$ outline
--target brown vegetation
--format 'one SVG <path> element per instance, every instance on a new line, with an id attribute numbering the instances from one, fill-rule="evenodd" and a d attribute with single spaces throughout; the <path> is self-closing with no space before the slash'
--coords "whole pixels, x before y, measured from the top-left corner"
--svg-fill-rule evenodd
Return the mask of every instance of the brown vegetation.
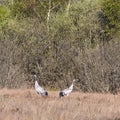
<path id="1" fill-rule="evenodd" d="M 9 0 L 11 1 L 4 0 L 4 2 L 0 2 L 0 53 L 0 88 L 8 87 L 9 88 L 20 88 L 24 86 L 31 87 L 34 82 L 32 78 L 32 73 L 36 73 L 39 79 L 38 80 L 41 86 L 44 86 L 53 90 L 62 89 L 67 86 L 71 83 L 72 79 L 77 78 L 79 80 L 75 88 L 79 91 L 90 92 L 94 92 L 109 93 L 107 92 L 116 93 L 120 87 L 120 47 L 119 27 L 114 27 L 116 34 L 113 31 L 110 36 L 109 29 L 105 30 L 107 26 L 108 21 L 110 22 L 110 27 L 112 23 L 107 18 L 107 14 L 103 14 L 106 9 L 106 5 L 109 5 L 111 9 L 111 4 L 107 4 L 111 0 L 106 1 L 104 11 L 102 8 L 101 1 L 95 0 L 90 1 L 86 0 L 77 1 L 71 0 L 55 0 L 53 1 L 49 0 L 49 5 L 47 1 L 33 0 Z M 119 15 L 119 5 L 115 10 L 114 8 L 118 2 L 114 2 L 116 3 L 111 10 L 110 8 L 106 10 L 110 12 L 109 17 L 114 21 L 116 21 L 115 26 L 119 26 L 119 21 L 118 17 L 112 17 Z M 111 26 L 110 31 L 112 30 Z"/>
<path id="2" fill-rule="evenodd" d="M 90 93 L 86 93 L 86 94 L 78 92 L 72 92 L 70 96 L 60 99 L 58 96 L 58 92 L 56 91 L 57 92 L 50 91 L 49 93 L 49 97 L 45 98 L 42 97 L 37 94 L 34 90 L 30 89 L 26 89 L 22 90 L 18 89 L 2 89 L 4 90 L 0 90 L 0 120 L 49 120 L 119 120 L 120 118 L 120 107 L 119 103 L 120 97 L 119 95 L 106 94 L 102 94 L 94 93 L 95 94 Z"/>

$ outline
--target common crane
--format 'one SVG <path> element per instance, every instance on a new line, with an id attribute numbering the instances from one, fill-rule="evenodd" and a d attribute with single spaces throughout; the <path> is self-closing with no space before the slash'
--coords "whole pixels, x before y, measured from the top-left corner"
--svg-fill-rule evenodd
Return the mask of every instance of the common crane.
<path id="1" fill-rule="evenodd" d="M 37 80 L 37 76 L 35 75 L 33 75 L 35 80 L 35 89 L 37 93 L 42 95 L 43 96 L 48 96 L 48 92 L 38 84 Z"/>
<path id="2" fill-rule="evenodd" d="M 60 98 L 66 96 L 68 96 L 73 90 L 74 81 L 75 82 L 79 80 L 77 79 L 75 79 L 71 82 L 73 83 L 69 86 L 71 87 L 67 87 L 69 88 L 63 90 L 59 92 L 59 96 Z"/>

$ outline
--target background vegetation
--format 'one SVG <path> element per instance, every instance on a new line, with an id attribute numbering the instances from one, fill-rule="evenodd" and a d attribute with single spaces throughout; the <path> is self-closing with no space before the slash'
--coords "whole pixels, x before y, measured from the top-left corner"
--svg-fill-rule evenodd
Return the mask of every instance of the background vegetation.
<path id="1" fill-rule="evenodd" d="M 109 92 L 116 93 L 120 86 L 120 19 L 120 11 L 119 0 L 79 0 L 66 0 L 62 1 L 58 0 L 49 1 L 43 0 L 5 0 L 0 3 L 0 68 L 0 87 L 19 88 L 23 86 L 31 87 L 34 83 L 34 81 L 31 74 L 36 73 L 38 76 L 40 84 L 51 89 L 55 89 L 62 88 L 70 84 L 72 79 L 77 78 L 80 80 L 75 86 L 76 90 L 80 90 L 86 92 Z"/>

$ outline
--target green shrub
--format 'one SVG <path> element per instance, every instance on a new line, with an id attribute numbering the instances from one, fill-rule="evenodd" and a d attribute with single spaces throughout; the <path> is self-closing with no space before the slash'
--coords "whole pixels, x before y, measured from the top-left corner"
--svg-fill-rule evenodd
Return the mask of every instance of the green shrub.
<path id="1" fill-rule="evenodd" d="M 108 35 L 108 36 L 112 36 L 115 32 L 119 32 L 120 30 L 120 0 L 103 0 L 102 3 L 101 10 L 102 8 L 103 13 L 106 18 L 107 22 L 106 23 L 106 31 Z"/>
<path id="2" fill-rule="evenodd" d="M 7 22 L 7 21 L 10 16 L 10 11 L 7 7 L 1 6 L 0 7 L 0 27 L 4 26 Z"/>

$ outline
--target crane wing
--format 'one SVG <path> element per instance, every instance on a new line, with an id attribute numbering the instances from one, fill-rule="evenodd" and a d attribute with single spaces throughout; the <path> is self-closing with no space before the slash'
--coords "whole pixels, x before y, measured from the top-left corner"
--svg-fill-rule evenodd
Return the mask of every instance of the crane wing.
<path id="1" fill-rule="evenodd" d="M 39 93 L 44 93 L 46 91 L 37 83 L 39 82 L 35 81 L 35 90 Z"/>
<path id="2" fill-rule="evenodd" d="M 63 91 L 65 95 L 67 95 L 71 93 L 73 89 L 73 83 L 70 87 L 62 91 L 62 93 Z"/>

